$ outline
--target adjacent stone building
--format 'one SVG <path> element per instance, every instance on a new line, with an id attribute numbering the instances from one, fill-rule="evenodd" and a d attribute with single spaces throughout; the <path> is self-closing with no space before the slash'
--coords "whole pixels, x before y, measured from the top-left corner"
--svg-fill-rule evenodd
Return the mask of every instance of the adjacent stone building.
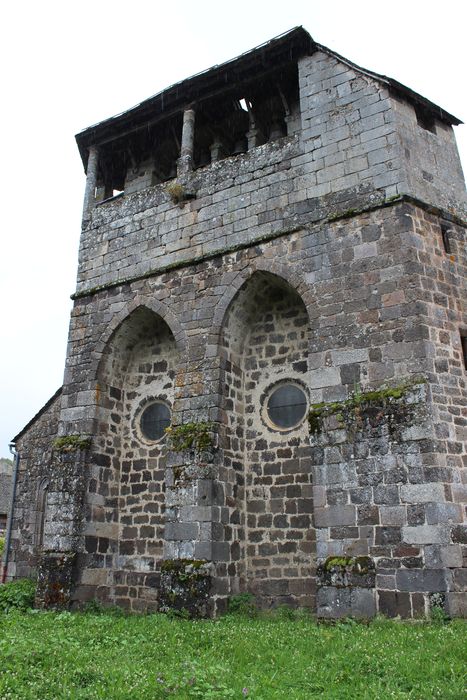
<path id="1" fill-rule="evenodd" d="M 6 529 L 8 514 L 10 509 L 11 499 L 12 464 L 11 460 L 2 458 L 0 460 L 0 537 L 2 537 Z"/>
<path id="2" fill-rule="evenodd" d="M 263 608 L 279 604 L 309 607 L 321 617 L 427 614 L 431 605 L 445 606 L 450 615 L 465 615 L 467 428 L 466 191 L 452 128 L 459 120 L 396 81 L 361 68 L 316 42 L 300 27 L 248 53 L 173 86 L 124 113 L 82 131 L 76 138 L 87 176 L 77 280 L 63 387 L 15 440 L 20 459 L 8 577 L 38 576 L 38 605 L 78 605 L 92 599 L 138 611 L 184 608 L 201 615 L 223 612 L 231 595 L 250 591 Z"/>

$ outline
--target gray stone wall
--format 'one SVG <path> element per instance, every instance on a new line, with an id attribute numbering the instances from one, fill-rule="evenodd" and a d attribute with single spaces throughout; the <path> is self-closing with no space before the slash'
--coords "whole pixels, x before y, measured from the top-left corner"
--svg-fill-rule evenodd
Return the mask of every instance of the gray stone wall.
<path id="1" fill-rule="evenodd" d="M 467 199 L 462 168 L 452 127 L 438 119 L 433 120 L 432 131 L 422 127 L 418 121 L 415 107 L 405 101 L 392 97 L 391 103 L 395 127 L 400 148 L 400 156 L 407 184 L 407 192 L 423 200 L 440 206 L 451 212 L 456 212 L 465 217 L 467 210 Z"/>
<path id="2" fill-rule="evenodd" d="M 173 403 L 175 370 L 179 356 L 174 339 L 167 325 L 147 309 L 140 309 L 112 335 L 98 370 L 99 412 L 98 421 L 101 428 L 93 443 L 93 451 L 87 486 L 83 550 L 77 567 L 81 570 L 79 599 L 96 596 L 96 585 L 103 600 L 109 597 L 108 586 L 112 585 L 112 600 L 135 610 L 145 609 L 151 602 L 151 576 L 163 554 L 165 496 L 165 450 L 163 444 L 149 442 L 140 431 L 141 412 L 154 399 L 162 400 L 170 407 Z M 140 597 L 140 586 L 144 603 L 131 599 Z"/>
<path id="3" fill-rule="evenodd" d="M 304 217 L 320 219 L 324 210 L 348 210 L 358 202 L 367 204 L 402 194 L 408 194 L 457 212 L 467 212 L 465 190 L 452 128 L 437 121 L 437 134 L 431 134 L 418 125 L 413 107 L 392 97 L 380 83 L 329 55 L 318 52 L 299 61 L 301 131 L 255 148 L 244 154 L 215 162 L 188 175 L 185 187 L 198 195 L 188 207 L 174 207 L 164 184 L 151 187 L 149 166 L 142 164 L 139 186 L 134 179 L 124 198 L 105 202 L 95 208 L 81 239 L 77 291 L 82 292 L 95 287 L 160 270 L 167 266 L 271 235 L 280 228 L 297 225 Z"/>
<path id="4" fill-rule="evenodd" d="M 414 106 L 402 98 L 397 97 L 372 76 L 326 53 L 316 53 L 300 62 L 300 85 L 304 149 L 305 178 L 303 182 L 309 196 L 320 196 L 344 191 L 350 188 L 367 188 L 373 198 L 383 191 L 387 198 L 399 194 L 408 194 L 465 216 L 467 211 L 467 200 L 463 175 L 452 126 L 435 119 L 432 133 L 418 123 Z"/>
<path id="5" fill-rule="evenodd" d="M 278 382 L 286 380 L 299 383 L 308 392 L 308 374 L 309 318 L 303 303 L 295 290 L 273 275 L 260 273 L 250 279 L 241 289 L 229 307 L 223 328 L 221 342 L 223 362 L 223 404 L 226 416 L 223 463 L 226 470 L 230 469 L 225 498 L 231 503 L 229 527 L 224 528 L 223 539 L 231 542 L 231 553 L 237 553 L 237 577 L 231 580 L 231 587 L 249 588 L 264 605 L 301 601 L 301 605 L 314 606 L 311 555 L 314 551 L 314 532 L 311 526 L 312 500 L 307 426 L 305 421 L 298 429 L 279 431 L 268 419 L 266 407 L 268 393 Z"/>
<path id="6" fill-rule="evenodd" d="M 283 357 L 288 374 L 296 375 L 295 355 L 307 353 L 289 337 L 284 354 L 271 338 L 287 329 L 270 308 L 276 286 L 266 287 L 260 304 L 258 294 L 265 271 L 286 281 L 302 299 L 309 321 L 307 383 L 310 403 L 343 401 L 357 388 L 379 387 L 385 382 L 397 384 L 409 377 L 424 375 L 430 416 L 446 399 L 453 404 L 452 412 L 439 413 L 440 426 L 431 417 L 429 425 L 438 436 L 449 419 L 451 430 L 464 430 L 459 405 L 465 400 L 458 330 L 465 322 L 461 289 L 462 228 L 452 224 L 454 246 L 459 235 L 458 257 L 452 259 L 443 252 L 439 219 L 412 204 L 396 203 L 347 218 L 329 218 L 280 235 L 257 246 L 217 256 L 113 289 L 104 290 L 75 302 L 67 374 L 73 397 L 78 390 L 82 405 L 70 407 L 66 387 L 61 430 L 68 433 L 105 432 L 99 406 L 106 401 L 96 389 L 101 358 L 115 329 L 143 304 L 165 320 L 177 341 L 180 355 L 175 371 L 174 421 L 180 424 L 195 420 L 209 420 L 220 426 L 220 448 L 208 472 L 192 470 L 192 480 L 181 489 L 172 489 L 176 459 L 167 464 L 166 486 L 176 525 L 170 532 L 177 549 L 167 542 L 165 555 L 211 558 L 216 562 L 212 599 L 220 606 L 226 595 L 249 586 L 264 605 L 281 598 L 290 602 L 312 604 L 317 581 L 312 571 L 332 554 L 368 551 L 368 556 L 394 560 L 406 572 L 415 561 L 425 571 L 430 552 L 458 552 L 463 530 L 451 520 L 462 511 L 450 505 L 462 500 L 464 448 L 409 431 L 401 442 L 413 463 L 399 465 L 392 446 L 385 467 L 372 465 L 376 482 L 351 484 L 350 475 L 332 460 L 336 448 L 327 453 L 324 468 L 330 480 L 325 494 L 316 474 L 313 483 L 313 513 L 305 511 L 311 464 L 307 454 L 305 426 L 288 439 L 291 444 L 261 442 L 260 431 L 249 429 L 248 440 L 242 436 L 249 410 L 261 411 L 261 392 L 242 389 L 240 347 L 261 365 L 268 383 L 268 364 Z M 413 572 L 407 575 L 422 598 L 399 596 L 402 577 L 394 565 L 377 569 L 377 585 L 344 609 L 357 613 L 384 608 L 412 616 L 428 606 L 430 593 Z M 106 556 L 102 551 L 101 595 L 110 600 L 127 594 L 134 609 L 148 608 L 148 578 L 157 591 L 157 560 L 156 575 L 130 570 L 121 575 L 123 589 L 113 588 L 105 572 Z M 445 271 L 437 280 L 449 298 L 460 300 L 456 308 L 446 306 L 431 290 L 430 256 L 421 249 L 437 240 L 436 260 Z M 264 348 L 250 340 L 251 300 L 256 298 L 255 310 L 272 320 Z M 441 388 L 434 350 L 451 357 L 458 389 L 453 390 L 453 377 L 446 376 L 449 392 Z M 454 569 L 440 592 L 454 600 L 462 575 Z M 279 551 L 282 543 L 290 542 L 310 558 L 301 565 L 293 552 Z M 433 528 L 434 517 L 451 519 L 450 527 Z M 248 513 L 253 539 L 263 532 L 266 541 L 248 541 Z M 431 542 L 415 542 L 412 537 L 423 531 Z M 396 529 L 400 540 L 382 543 L 381 538 L 396 537 Z M 73 342 L 75 328 L 80 328 L 80 342 Z M 231 442 L 222 442 L 224 424 Z M 303 518 L 312 515 L 312 526 L 308 529 Z M 92 573 L 85 596 L 93 592 Z M 440 328 L 451 328 L 451 334 L 440 336 Z M 452 540 L 434 538 L 435 530 Z M 318 537 L 318 552 L 314 557 L 314 537 Z M 249 286 L 255 272 L 263 276 Z M 384 501 L 397 494 L 397 503 Z M 253 513 L 258 501 L 263 512 Z M 391 579 L 395 588 L 382 587 Z M 225 320 L 237 316 L 237 325 Z M 361 504 L 349 499 L 368 498 Z"/>
<path id="7" fill-rule="evenodd" d="M 302 136 L 304 144 L 305 184 L 308 197 L 328 195 L 359 187 L 374 196 L 380 191 L 388 197 L 408 191 L 403 165 L 399 153 L 393 107 L 388 91 L 373 79 L 329 55 L 318 52 L 300 62 L 300 92 L 302 111 Z"/>
<path id="8" fill-rule="evenodd" d="M 442 483 L 442 477 L 432 480 L 438 446 L 434 439 L 435 431 L 429 409 L 426 384 L 421 383 L 394 393 L 377 392 L 358 394 L 341 405 L 320 405 L 311 424 L 311 436 L 315 498 L 314 520 L 317 530 L 318 560 L 322 563 L 318 578 L 318 614 L 323 617 L 355 615 L 369 617 L 378 610 L 385 614 L 417 617 L 428 614 L 431 601 L 444 601 L 454 586 L 453 575 L 462 565 L 462 549 L 455 536 L 459 523 L 463 523 L 463 507 L 451 499 L 450 484 Z M 342 579 L 343 570 L 352 574 L 347 581 Z"/>
<path id="9" fill-rule="evenodd" d="M 287 136 L 184 174 L 179 183 L 191 196 L 175 203 L 165 184 L 154 184 L 148 161 L 127 176 L 128 190 L 120 197 L 96 205 L 86 218 L 81 241 L 77 289 L 72 313 L 58 433 L 92 438 L 91 449 L 63 455 L 52 454 L 47 436 L 55 430 L 56 412 L 21 445 L 28 455 L 37 438 L 34 478 L 58 470 L 49 492 L 42 536 L 50 554 L 41 563 L 41 581 L 64 579 L 76 604 L 94 597 L 138 611 L 173 605 L 208 615 L 225 609 L 227 596 L 249 589 L 263 607 L 279 603 L 309 606 L 323 616 L 389 614 L 417 617 L 439 601 L 453 614 L 465 614 L 465 581 L 466 377 L 459 332 L 467 328 L 465 228 L 461 174 L 455 162 L 452 130 L 436 122 L 434 134 L 418 123 L 415 109 L 398 101 L 376 78 L 323 51 L 299 60 L 300 132 L 297 108 Z M 159 398 L 171 405 L 173 427 L 205 424 L 209 444 L 176 450 L 168 439 L 147 445 L 138 432 L 137 413 L 147 398 Z M 269 387 L 284 377 L 302 384 L 310 406 L 310 433 L 306 419 L 288 433 L 272 429 L 264 413 Z M 23 558 L 34 544 L 18 510 L 17 548 Z M 199 607 L 185 584 L 189 579 L 200 596 Z M 32 489 L 23 478 L 20 504 Z"/>
<path id="10" fill-rule="evenodd" d="M 18 471 L 12 531 L 12 538 L 8 571 L 8 579 L 35 576 L 43 545 L 44 528 L 47 506 L 48 490 L 53 453 L 53 442 L 57 435 L 60 409 L 60 398 L 58 395 L 50 405 L 21 437 L 15 446 L 21 457 Z"/>
<path id="11" fill-rule="evenodd" d="M 12 480 L 13 464 L 11 460 L 5 459 L 0 459 L 0 535 L 5 531 L 7 523 L 7 519 L 11 503 L 11 494 Z"/>

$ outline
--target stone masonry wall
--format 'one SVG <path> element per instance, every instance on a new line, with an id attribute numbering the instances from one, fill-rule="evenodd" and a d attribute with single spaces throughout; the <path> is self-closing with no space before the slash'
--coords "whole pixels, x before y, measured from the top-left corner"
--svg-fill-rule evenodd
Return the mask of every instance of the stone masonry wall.
<path id="1" fill-rule="evenodd" d="M 317 528 L 319 572 L 318 581 L 318 616 L 329 617 L 352 615 L 370 617 L 378 610 L 391 616 L 415 617 L 427 614 L 431 604 L 442 605 L 453 584 L 453 570 L 462 566 L 462 553 L 460 544 L 451 544 L 451 532 L 463 519 L 462 506 L 451 502 L 449 486 L 429 478 L 432 463 L 434 428 L 430 414 L 426 385 L 422 383 L 405 388 L 401 383 L 399 390 L 357 394 L 341 404 L 321 404 L 311 412 L 310 428 L 313 448 L 315 503 L 315 523 Z M 348 581 L 342 575 L 344 570 L 352 573 Z M 444 562 L 434 553 L 443 551 Z"/>
<path id="2" fill-rule="evenodd" d="M 413 217 L 414 227 L 413 242 L 417 249 L 417 260 L 414 270 L 420 275 L 423 292 L 420 296 L 427 350 L 427 374 L 431 383 L 434 429 L 431 463 L 424 471 L 426 481 L 444 483 L 448 505 L 438 510 L 432 508 L 425 522 L 447 534 L 442 543 L 425 548 L 431 566 L 451 567 L 452 583 L 446 596 L 447 606 L 453 615 L 467 615 L 467 576 L 466 572 L 467 532 L 465 509 L 467 502 L 467 397 L 466 364 L 461 345 L 461 332 L 465 333 L 467 318 L 467 245 L 464 227 L 442 220 L 429 212 L 417 211 Z M 450 253 L 446 252 L 442 234 L 443 228 L 447 237 Z"/>
<path id="3" fill-rule="evenodd" d="M 101 410 L 99 420 L 102 429 L 94 443 L 88 485 L 86 524 L 84 531 L 84 546 L 79 565 L 82 570 L 79 600 L 94 597 L 97 585 L 99 596 L 134 610 L 146 610 L 155 599 L 154 587 L 158 577 L 150 576 L 159 568 L 163 553 L 165 497 L 165 462 L 164 445 L 146 440 L 139 427 L 140 413 L 154 398 L 172 406 L 173 400 L 175 371 L 178 355 L 173 336 L 165 323 L 148 310 L 139 309 L 113 334 L 98 372 Z"/>
<path id="4" fill-rule="evenodd" d="M 278 230 L 323 217 L 323 212 L 343 211 L 400 194 L 408 194 L 455 211 L 454 196 L 461 205 L 466 200 L 451 127 L 440 125 L 437 134 L 427 134 L 417 123 L 413 107 L 400 105 L 379 82 L 325 53 L 318 52 L 299 61 L 301 132 L 255 148 L 247 153 L 222 160 L 197 170 L 188 177 L 187 187 L 198 195 L 188 206 L 174 207 L 164 184 L 142 189 L 96 206 L 81 239 L 77 291 L 82 292 L 102 285 L 159 270 L 180 261 L 194 259 L 272 234 Z M 425 168 L 413 168 L 414 160 L 422 158 L 421 153 L 431 154 Z M 424 171 L 431 173 L 431 184 L 425 179 Z M 429 138 L 429 150 L 423 141 Z"/>
<path id="5" fill-rule="evenodd" d="M 272 275 L 256 274 L 244 285 L 230 306 L 223 330 L 222 344 L 225 349 L 224 404 L 227 423 L 225 433 L 224 465 L 233 469 L 232 488 L 227 492 L 227 498 L 235 501 L 226 535 L 232 542 L 232 559 L 238 558 L 237 585 L 252 592 L 263 605 L 300 601 L 300 605 L 314 605 L 311 576 L 310 553 L 314 551 L 311 523 L 312 506 L 306 422 L 297 428 L 284 431 L 274 428 L 267 417 L 266 402 L 270 389 L 282 380 L 296 381 L 306 389 L 309 335 L 307 311 L 297 293 Z"/>
<path id="6" fill-rule="evenodd" d="M 17 442 L 16 448 L 21 458 L 18 472 L 12 531 L 12 540 L 8 570 L 8 579 L 15 578 L 34 577 L 37 572 L 37 567 L 43 545 L 43 532 L 45 516 L 44 505 L 47 509 L 47 499 L 43 504 L 42 487 L 48 485 L 50 480 L 49 466 L 52 461 L 53 443 L 57 435 L 60 406 L 60 396 L 56 396 L 50 405 Z"/>
<path id="7" fill-rule="evenodd" d="M 110 326 L 115 326 L 142 303 L 165 319 L 176 337 L 181 353 L 175 380 L 177 388 L 173 408 L 178 423 L 193 420 L 210 420 L 222 425 L 230 403 L 225 404 L 218 386 L 222 384 L 222 354 L 218 341 L 226 312 L 235 294 L 255 271 L 268 271 L 286 280 L 303 300 L 310 320 L 309 370 L 307 382 L 311 403 L 344 400 L 356 386 L 376 386 L 420 374 L 428 376 L 430 390 L 435 391 L 431 345 L 428 341 L 431 320 L 422 301 L 424 285 L 419 264 L 420 248 L 416 231 L 417 217 L 425 217 L 424 211 L 410 204 L 396 203 L 360 215 L 303 226 L 300 231 L 285 234 L 255 247 L 224 255 L 122 286 L 117 296 L 112 289 L 99 292 L 84 300 L 76 299 L 73 316 L 67 376 L 77 380 L 83 396 L 94 399 L 99 352 L 103 353 Z M 242 535 L 241 521 L 223 528 L 229 547 L 220 541 L 215 542 L 219 576 L 225 582 L 215 595 L 221 599 L 242 585 L 242 566 L 230 566 L 241 560 L 236 539 Z M 225 464 L 219 466 L 217 482 L 210 482 L 208 499 L 203 502 L 212 509 L 214 521 L 221 522 L 223 517 L 222 503 L 215 494 L 221 491 L 227 498 L 242 464 L 241 434 L 231 456 L 226 452 Z M 79 432 L 89 426 L 90 407 L 84 403 L 75 413 L 67 408 L 62 414 L 64 432 Z M 437 480 L 434 471 L 437 458 L 432 450 L 422 466 L 431 482 Z M 244 409 L 245 399 L 240 391 L 235 398 L 239 416 Z M 226 385 L 239 389 L 240 377 L 232 375 Z M 461 316 L 450 315 L 453 326 L 464 323 Z M 178 532 L 189 539 L 195 531 L 190 527 Z M 80 328 L 80 342 L 73 342 L 74 328 Z M 461 478 L 454 470 L 450 475 L 458 485 Z M 202 499 L 199 483 L 193 493 Z M 195 553 L 198 546 L 196 538 L 190 546 Z M 229 507 L 234 512 L 238 507 L 235 499 Z M 315 494 L 314 505 L 320 504 L 319 494 Z M 277 468 L 278 461 L 272 459 L 271 469 Z M 310 552 L 310 566 L 317 563 Z M 300 467 L 293 477 L 301 478 Z M 457 279 L 454 265 L 452 283 Z M 271 559 L 271 570 L 278 568 Z M 459 345 L 451 352 L 459 354 Z M 283 454 L 280 463 L 288 458 Z"/>
<path id="8" fill-rule="evenodd" d="M 174 204 L 164 185 L 150 186 L 146 175 L 122 196 L 94 206 L 82 232 L 77 288 L 72 314 L 58 433 L 93 437 L 91 452 L 59 460 L 44 450 L 44 465 L 63 466 L 63 479 L 57 481 L 55 520 L 46 519 L 44 532 L 74 564 L 72 599 L 79 603 L 95 596 L 135 610 L 149 610 L 176 597 L 187 597 L 180 582 L 195 559 L 203 612 L 223 611 L 229 594 L 252 589 L 262 606 L 283 602 L 316 606 L 320 615 L 389 613 L 415 617 L 436 601 L 455 614 L 465 613 L 465 586 L 466 374 L 459 333 L 467 328 L 465 277 L 466 255 L 461 174 L 455 162 L 452 130 L 436 122 L 436 133 L 426 133 L 413 110 L 396 99 L 379 80 L 322 50 L 299 61 L 301 131 L 187 173 L 183 184 L 194 198 Z M 141 401 L 157 394 L 171 405 L 174 426 L 208 422 L 213 439 L 208 450 L 176 453 L 165 439 L 155 446 L 142 445 L 135 421 Z M 275 433 L 264 419 L 265 392 L 280 377 L 302 382 L 311 406 L 341 406 L 325 416 L 309 447 L 306 421 L 288 435 Z M 412 386 L 400 395 L 349 404 L 370 389 L 382 390 Z M 43 580 L 55 572 L 52 559 Z M 55 429 L 52 419 L 43 436 Z"/>
<path id="9" fill-rule="evenodd" d="M 462 168 L 459 155 L 451 126 L 435 119 L 432 132 L 418 123 L 415 108 L 405 101 L 392 97 L 391 102 L 400 150 L 400 155 L 408 185 L 407 192 L 412 193 L 424 201 L 433 203 L 454 213 L 456 212 L 465 216 L 467 209 L 467 199 Z"/>
<path id="10" fill-rule="evenodd" d="M 304 161 L 304 183 L 309 197 L 344 192 L 352 187 L 366 190 L 375 199 L 381 191 L 387 197 L 405 193 L 465 216 L 467 211 L 465 185 L 452 127 L 435 119 L 435 133 L 429 132 L 418 123 L 414 107 L 402 98 L 397 98 L 372 76 L 322 51 L 300 61 L 301 104 L 303 121 Z"/>

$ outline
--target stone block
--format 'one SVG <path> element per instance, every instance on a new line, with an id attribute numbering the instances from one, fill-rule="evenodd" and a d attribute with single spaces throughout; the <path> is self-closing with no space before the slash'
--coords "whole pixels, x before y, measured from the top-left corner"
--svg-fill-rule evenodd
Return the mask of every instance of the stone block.
<path id="1" fill-rule="evenodd" d="M 343 618 L 351 615 L 352 608 L 351 603 L 351 588 L 346 588 L 323 587 L 318 589 L 317 594 L 317 616 L 323 618 Z"/>
<path id="2" fill-rule="evenodd" d="M 452 542 L 457 543 L 463 544 L 467 544 L 467 525 L 457 525 L 452 528 L 451 532 Z"/>
<path id="3" fill-rule="evenodd" d="M 228 542 L 212 542 L 212 561 L 230 561 L 230 546 Z"/>
<path id="4" fill-rule="evenodd" d="M 380 519 L 381 525 L 386 526 L 390 525 L 397 526 L 401 526 L 407 524 L 407 514 L 405 506 L 389 506 L 381 505 L 379 508 Z"/>
<path id="5" fill-rule="evenodd" d="M 319 528 L 324 527 L 334 527 L 352 525 L 356 525 L 356 510 L 355 506 L 345 505 L 347 506 L 330 506 L 323 508 L 316 508 L 313 516 L 315 526 Z"/>
<path id="6" fill-rule="evenodd" d="M 331 351 L 331 357 L 333 365 L 349 365 L 364 362 L 368 360 L 368 348 L 357 348 L 355 349 L 340 349 Z"/>
<path id="7" fill-rule="evenodd" d="M 446 572 L 442 569 L 434 570 L 426 569 L 422 570 L 406 569 L 399 569 L 396 573 L 396 586 L 399 591 L 422 592 L 431 592 L 446 591 L 448 588 L 446 577 Z"/>
<path id="8" fill-rule="evenodd" d="M 358 516 L 357 520 L 359 525 L 372 525 L 379 524 L 380 520 L 379 510 L 377 506 L 373 505 L 362 505 L 358 507 Z"/>
<path id="9" fill-rule="evenodd" d="M 166 524 L 165 529 L 165 538 L 168 540 L 194 540 L 198 538 L 199 532 L 199 527 L 198 523 L 171 522 Z"/>
<path id="10" fill-rule="evenodd" d="M 467 484 L 456 484 L 451 485 L 452 494 L 454 502 L 457 502 L 463 504 L 467 504 Z"/>
<path id="11" fill-rule="evenodd" d="M 210 521 L 212 517 L 212 508 L 208 506 L 182 506 L 180 509 L 180 520 L 187 522 L 201 522 Z"/>
<path id="12" fill-rule="evenodd" d="M 329 367 L 325 367 L 310 372 L 309 379 L 309 389 L 316 389 L 323 388 L 340 384 L 340 373 L 337 368 Z"/>
<path id="13" fill-rule="evenodd" d="M 406 526 L 402 527 L 402 541 L 408 544 L 438 544 L 449 543 L 450 537 L 449 526 L 445 525 L 422 525 L 418 526 Z"/>
<path id="14" fill-rule="evenodd" d="M 376 504 L 393 505 L 398 505 L 400 502 L 399 493 L 399 489 L 397 485 L 386 485 L 378 484 L 374 489 L 374 500 Z"/>
<path id="15" fill-rule="evenodd" d="M 367 588 L 351 588 L 351 616 L 364 619 L 371 619 L 376 613 L 375 591 Z"/>
<path id="16" fill-rule="evenodd" d="M 385 591 L 378 591 L 378 610 L 380 613 L 389 617 L 411 618 L 411 606 L 410 595 L 408 592 L 394 591 Z"/>
<path id="17" fill-rule="evenodd" d="M 388 526 L 384 527 L 375 527 L 375 545 L 393 545 L 401 543 L 401 528 L 393 526 Z"/>
<path id="18" fill-rule="evenodd" d="M 460 504 L 448 503 L 428 503 L 426 507 L 426 520 L 429 525 L 443 523 L 461 523 L 463 520 L 463 509 Z"/>
<path id="19" fill-rule="evenodd" d="M 447 613 L 452 617 L 467 618 L 467 597 L 466 593 L 456 592 L 449 592 L 446 596 L 446 603 Z"/>
<path id="20" fill-rule="evenodd" d="M 452 587 L 454 591 L 462 591 L 467 592 L 467 568 L 463 568 L 453 571 L 453 583 Z"/>
<path id="21" fill-rule="evenodd" d="M 427 567 L 435 569 L 445 567 L 449 568 L 462 567 L 463 558 L 462 555 L 462 547 L 458 544 L 454 544 L 452 545 L 429 545 L 425 547 L 425 563 Z"/>
<path id="22" fill-rule="evenodd" d="M 433 483 L 415 484 L 405 484 L 401 485 L 400 490 L 401 501 L 404 503 L 418 504 L 432 502 L 445 502 L 445 493 L 443 484 L 432 482 Z"/>

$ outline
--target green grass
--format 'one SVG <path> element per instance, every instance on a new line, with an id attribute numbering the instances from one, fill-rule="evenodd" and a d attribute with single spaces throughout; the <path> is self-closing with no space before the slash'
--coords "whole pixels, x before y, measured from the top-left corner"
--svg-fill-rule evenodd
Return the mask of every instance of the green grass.
<path id="1" fill-rule="evenodd" d="M 170 618 L 162 615 L 140 616 L 118 616 L 110 614 L 32 612 L 12 612 L 0 616 L 0 700 L 55 700 L 60 699 L 153 700 L 161 698 L 175 698 L 291 700 L 314 698 L 335 698 L 340 700 L 366 698 L 462 699 L 466 697 L 465 621 L 457 621 L 446 624 L 408 623 L 379 620 L 367 625 L 348 622 L 330 626 L 318 625 L 308 618 L 288 620 L 284 614 L 273 618 L 228 616 L 216 621 L 194 621 Z"/>

